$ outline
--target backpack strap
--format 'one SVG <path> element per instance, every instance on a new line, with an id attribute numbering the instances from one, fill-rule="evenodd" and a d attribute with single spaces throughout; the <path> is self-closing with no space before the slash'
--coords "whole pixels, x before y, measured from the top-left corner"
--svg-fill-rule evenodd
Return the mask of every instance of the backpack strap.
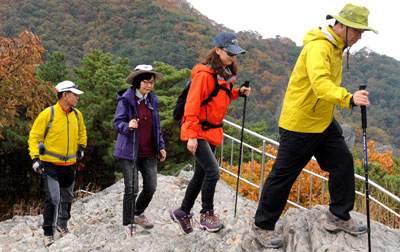
<path id="1" fill-rule="evenodd" d="M 232 84 L 231 84 L 229 89 L 222 86 L 218 84 L 217 74 L 212 74 L 214 78 L 215 86 L 213 90 L 207 99 L 206 99 L 201 103 L 201 107 L 202 106 L 206 104 L 212 100 L 212 99 L 218 95 L 220 89 L 224 90 L 231 99 L 231 93 L 233 86 Z"/>
<path id="2" fill-rule="evenodd" d="M 71 108 L 73 111 L 77 119 L 78 123 L 79 126 L 79 116 L 77 110 L 76 112 L 76 108 L 75 110 L 72 106 Z"/>
<path id="3" fill-rule="evenodd" d="M 54 117 L 54 106 L 51 106 L 51 115 L 49 123 L 45 131 L 45 133 L 43 139 L 45 138 L 48 132 L 48 131 L 52 124 Z"/>

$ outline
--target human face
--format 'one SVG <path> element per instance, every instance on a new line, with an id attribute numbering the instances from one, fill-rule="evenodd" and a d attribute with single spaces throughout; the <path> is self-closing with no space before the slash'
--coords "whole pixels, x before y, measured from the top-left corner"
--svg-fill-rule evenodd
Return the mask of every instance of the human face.
<path id="1" fill-rule="evenodd" d="M 77 103 L 79 99 L 78 95 L 72 92 L 65 92 L 64 96 L 65 100 L 65 105 L 69 107 L 76 107 Z"/>
<path id="2" fill-rule="evenodd" d="M 147 94 L 153 89 L 155 81 L 154 78 L 154 76 L 152 76 L 151 79 L 147 80 L 143 80 L 140 82 L 140 86 L 139 91 L 143 96 Z"/>
<path id="3" fill-rule="evenodd" d="M 365 31 L 361 29 L 359 29 L 348 27 L 347 38 L 347 45 L 350 47 L 356 43 L 362 37 L 362 33 Z"/>
<path id="4" fill-rule="evenodd" d="M 222 48 L 218 48 L 217 46 L 216 51 L 217 55 L 218 54 L 223 65 L 226 67 L 230 65 L 235 61 L 236 57 L 236 55 L 229 55 L 230 53 L 226 50 L 228 49 Z"/>

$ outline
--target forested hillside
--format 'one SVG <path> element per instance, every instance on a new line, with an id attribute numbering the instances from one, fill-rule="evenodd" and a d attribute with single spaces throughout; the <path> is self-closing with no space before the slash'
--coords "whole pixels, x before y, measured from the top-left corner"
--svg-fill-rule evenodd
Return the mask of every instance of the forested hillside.
<path id="1" fill-rule="evenodd" d="M 198 12 L 183 0 L 163 0 L 143 1 L 121 0 L 17 0 L 11 1 L 0 0 L 0 11 L 1 35 L 5 37 L 16 36 L 23 30 L 30 30 L 41 38 L 43 46 L 47 51 L 46 56 L 56 51 L 64 52 L 67 66 L 78 66 L 81 58 L 93 49 L 98 49 L 110 53 L 114 61 L 118 57 L 128 57 L 130 67 L 140 63 L 151 63 L 159 61 L 169 64 L 178 69 L 191 68 L 203 59 L 212 45 L 213 36 L 219 31 L 229 29 L 210 20 Z M 271 137 L 277 139 L 277 117 L 289 76 L 301 48 L 296 46 L 290 39 L 280 37 L 264 39 L 255 32 L 245 31 L 238 34 L 242 46 L 249 52 L 246 56 L 238 57 L 242 70 L 239 81 L 250 80 L 255 96 L 250 100 L 249 109 L 253 111 L 249 116 L 250 122 L 262 118 L 266 123 L 266 134 Z M 375 139 L 386 144 L 390 143 L 400 147 L 400 138 L 399 107 L 400 92 L 398 88 L 400 68 L 399 61 L 364 50 L 350 56 L 351 68 L 344 70 L 343 83 L 351 91 L 357 90 L 360 83 L 368 83 L 372 102 L 369 125 L 383 130 L 373 129 Z M 359 123 L 358 113 L 345 112 L 341 112 L 346 122 Z M 240 110 L 233 109 L 229 115 L 239 119 Z"/>
<path id="2" fill-rule="evenodd" d="M 2 107 L 0 113 L 0 172 L 1 192 L 7 191 L 10 198 L 22 191 L 29 192 L 22 199 L 29 200 L 31 195 L 41 196 L 37 187 L 41 179 L 32 175 L 26 142 L 33 120 L 43 107 L 54 102 L 55 98 L 49 87 L 64 79 L 70 79 L 77 83 L 85 92 L 77 106 L 83 113 L 88 130 L 89 142 L 86 159 L 80 166 L 80 175 L 76 185 L 107 186 L 114 182 L 114 172 L 118 170 L 118 164 L 112 156 L 116 136 L 111 124 L 116 103 L 115 92 L 128 86 L 123 81 L 136 64 L 152 64 L 167 77 L 155 86 L 155 90 L 160 99 L 160 108 L 163 131 L 169 148 L 168 159 L 161 169 L 171 169 L 173 165 L 190 159 L 184 146 L 179 144 L 179 130 L 172 118 L 171 111 L 175 99 L 190 76 L 190 69 L 204 58 L 212 47 L 212 39 L 218 32 L 229 29 L 210 20 L 194 9 L 184 0 L 0 0 L 0 39 L 20 36 L 21 32 L 28 31 L 40 37 L 40 41 L 35 39 L 30 51 L 22 49 L 17 53 L 10 46 L 11 57 L 25 56 L 17 62 L 30 65 L 21 72 L 30 77 L 11 78 L 0 76 L 0 100 Z M 249 52 L 237 57 L 241 70 L 237 86 L 249 79 L 253 89 L 252 96 L 248 99 L 246 119 L 250 128 L 278 141 L 278 129 L 277 122 L 288 79 L 301 49 L 288 38 L 262 38 L 256 31 L 242 31 L 237 33 L 241 46 Z M 350 69 L 343 69 L 343 86 L 353 92 L 363 83 L 368 84 L 372 106 L 368 107 L 368 135 L 371 140 L 400 147 L 400 62 L 364 49 L 350 55 Z M 359 108 L 337 112 L 336 116 L 341 123 L 349 123 L 354 127 L 361 143 Z M 227 117 L 233 120 L 241 118 L 243 99 L 238 99 L 231 106 Z M 0 53 L 6 47 L 0 44 Z M 41 45 L 47 51 L 42 55 Z M 7 99 L 14 101 L 3 105 Z M 28 57 L 32 50 L 34 57 Z M 24 89 L 27 82 L 30 88 Z M 17 66 L 11 59 L 11 65 Z"/>

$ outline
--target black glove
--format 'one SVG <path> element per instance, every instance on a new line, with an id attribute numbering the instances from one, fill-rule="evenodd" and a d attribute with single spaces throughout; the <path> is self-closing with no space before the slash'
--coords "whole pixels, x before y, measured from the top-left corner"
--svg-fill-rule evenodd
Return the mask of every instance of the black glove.
<path id="1" fill-rule="evenodd" d="M 44 165 L 42 161 L 37 157 L 36 156 L 33 160 L 32 169 L 36 172 L 41 174 L 44 169 Z"/>
<path id="2" fill-rule="evenodd" d="M 77 155 L 78 161 L 82 160 L 84 158 L 84 154 L 85 148 L 81 145 L 80 144 L 78 148 Z"/>

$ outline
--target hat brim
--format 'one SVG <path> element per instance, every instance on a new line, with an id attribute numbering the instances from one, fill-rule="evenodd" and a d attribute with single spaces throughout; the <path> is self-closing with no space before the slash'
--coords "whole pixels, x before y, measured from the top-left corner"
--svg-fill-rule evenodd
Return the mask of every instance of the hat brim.
<path id="1" fill-rule="evenodd" d="M 239 46 L 237 45 L 232 44 L 227 47 L 225 47 L 229 52 L 236 55 L 241 54 L 246 54 L 246 51 Z"/>
<path id="2" fill-rule="evenodd" d="M 326 18 L 327 20 L 330 19 L 334 18 L 339 22 L 349 27 L 355 28 L 358 29 L 368 30 L 372 31 L 377 34 L 378 34 L 378 32 L 377 30 L 365 25 L 353 22 L 343 18 L 344 17 L 333 15 L 327 15 Z"/>
<path id="3" fill-rule="evenodd" d="M 157 72 L 146 70 L 138 70 L 140 71 L 135 71 L 130 74 L 126 80 L 126 83 L 131 84 L 132 84 L 135 77 L 143 73 L 151 73 L 155 75 L 155 80 L 162 80 L 163 78 L 163 74 Z"/>
<path id="4" fill-rule="evenodd" d="M 75 88 L 72 88 L 66 91 L 70 91 L 78 95 L 80 95 L 84 93 L 84 92 Z"/>

